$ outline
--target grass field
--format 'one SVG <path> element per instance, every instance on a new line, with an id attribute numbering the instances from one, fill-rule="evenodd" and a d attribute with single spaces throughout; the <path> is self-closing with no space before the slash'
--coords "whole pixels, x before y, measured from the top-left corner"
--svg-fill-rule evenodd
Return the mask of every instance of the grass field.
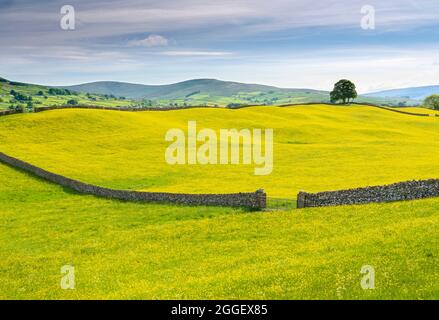
<path id="1" fill-rule="evenodd" d="M 203 193 L 253 191 L 263 187 L 271 197 L 294 198 L 300 189 L 309 192 L 384 184 L 413 179 L 439 178 L 439 167 L 433 159 L 439 159 L 439 122 L 437 118 L 426 118 L 404 115 L 365 106 L 332 106 L 316 105 L 286 108 L 260 107 L 235 110 L 209 109 L 196 109 L 167 112 L 145 112 L 135 113 L 93 110 L 58 110 L 35 114 L 9 116 L 0 119 L 0 129 L 1 151 L 57 173 L 91 183 L 115 188 L 145 190 L 156 190 Z M 274 166 L 272 175 L 254 176 L 254 165 L 213 165 L 169 166 L 164 159 L 164 153 L 169 143 L 164 138 L 167 130 L 174 127 L 186 130 L 188 120 L 196 120 L 199 128 L 274 128 Z"/>
<path id="2" fill-rule="evenodd" d="M 301 298 L 358 299 L 437 299 L 439 295 L 438 247 L 439 199 L 347 207 L 249 212 L 241 209 L 196 207 L 126 203 L 79 195 L 0 164 L 0 298 L 37 299 L 114 298 L 206 298 L 297 299 Z M 100 185 L 127 189 L 190 192 L 212 192 L 253 191 L 262 186 L 270 196 L 294 198 L 298 190 L 318 191 L 425 178 L 438 178 L 439 122 L 437 118 L 415 117 L 363 106 L 330 106 L 317 105 L 288 108 L 263 107 L 235 110 L 191 110 L 133 113 L 95 110 L 61 110 L 0 117 L 0 150 L 52 171 Z M 188 120 L 196 120 L 200 128 L 274 128 L 275 155 L 273 175 L 254 177 L 253 166 L 168 166 L 164 160 L 164 134 L 170 127 L 185 128 Z M 60 290 L 61 266 L 73 263 L 76 273 L 76 290 Z M 376 290 L 362 290 L 360 268 L 365 264 L 374 266 L 376 271 Z"/>
<path id="3" fill-rule="evenodd" d="M 398 298 L 419 299 L 438 299 L 438 247 L 439 199 L 377 205 L 252 213 L 226 208 L 182 207 L 125 203 L 72 194 L 61 188 L 38 180 L 0 164 L 0 298 L 29 299 L 66 299 L 83 298 L 90 299 L 117 298 L 140 299 L 212 298 L 293 299 L 301 298 L 358 299 Z M 360 289 L 360 267 L 366 264 L 374 266 L 376 271 L 376 289 L 367 291 Z M 61 278 L 60 267 L 67 264 L 75 265 L 76 290 L 60 290 L 59 283 Z"/>
<path id="4" fill-rule="evenodd" d="M 438 114 L 439 116 L 439 110 L 435 110 L 426 108 L 416 107 L 406 107 L 404 108 L 395 108 L 398 110 L 415 113 L 428 114 L 432 115 L 431 114 L 435 115 Z"/>

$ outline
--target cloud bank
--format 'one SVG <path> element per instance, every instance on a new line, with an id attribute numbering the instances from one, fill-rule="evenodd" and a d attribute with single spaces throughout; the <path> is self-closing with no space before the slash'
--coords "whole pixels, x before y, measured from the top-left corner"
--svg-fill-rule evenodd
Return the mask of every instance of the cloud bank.
<path id="1" fill-rule="evenodd" d="M 438 70 L 439 4 L 438 0 L 406 0 L 368 1 L 376 10 L 376 30 L 366 31 L 361 29 L 361 9 L 365 4 L 363 0 L 324 0 L 316 2 L 301 0 L 224 0 L 220 2 L 211 0 L 94 0 L 73 0 L 69 2 L 76 10 L 76 30 L 67 32 L 59 27 L 60 9 L 66 2 L 62 0 L 33 1 L 29 0 L 0 1 L 0 40 L 3 45 L 0 51 L 0 75 L 18 80 L 54 84 L 66 84 L 85 81 L 102 80 L 135 81 L 145 83 L 165 83 L 200 77 L 214 77 L 239 81 L 249 81 L 290 87 L 297 86 L 309 86 L 327 90 L 338 77 L 356 77 L 361 91 L 411 85 L 435 84 Z"/>

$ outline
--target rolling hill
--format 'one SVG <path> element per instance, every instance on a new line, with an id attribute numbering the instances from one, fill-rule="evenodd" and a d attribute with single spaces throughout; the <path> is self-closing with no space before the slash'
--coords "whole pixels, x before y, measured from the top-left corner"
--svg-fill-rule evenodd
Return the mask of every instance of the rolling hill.
<path id="1" fill-rule="evenodd" d="M 146 85 L 106 81 L 89 83 L 71 86 L 63 86 L 62 88 L 85 93 L 109 94 L 117 96 L 123 96 L 133 99 L 147 99 L 159 101 L 163 104 L 176 103 L 182 104 L 187 103 L 194 105 L 212 104 L 225 105 L 232 103 L 251 104 L 278 104 L 299 103 L 322 102 L 329 102 L 329 92 L 320 90 L 306 89 L 282 88 L 256 84 L 250 84 L 212 79 L 195 79 L 178 83 L 167 85 Z M 400 105 L 418 105 L 420 101 L 399 97 L 388 98 L 384 97 L 378 97 L 360 96 L 355 100 L 358 102 L 397 106 Z"/>
<path id="2" fill-rule="evenodd" d="M 254 84 L 249 84 L 211 79 L 194 79 L 173 84 L 165 85 L 146 85 L 107 81 L 90 83 L 72 86 L 67 86 L 61 87 L 71 90 L 86 93 L 110 94 L 118 96 L 123 96 L 133 99 L 146 99 L 160 101 L 165 104 L 179 102 L 179 103 L 204 104 L 213 104 L 226 105 L 230 103 L 260 104 L 282 102 L 288 102 L 294 99 L 299 102 L 328 101 L 328 92 L 309 89 L 286 89 L 269 86 Z"/>
<path id="3" fill-rule="evenodd" d="M 50 111 L 20 116 L 0 118 L 0 137 L 2 152 L 57 173 L 88 183 L 119 189 L 199 193 L 210 192 L 227 193 L 252 191 L 261 187 L 272 197 L 294 198 L 300 190 L 315 192 L 386 184 L 414 179 L 426 179 L 439 176 L 439 167 L 432 159 L 439 156 L 439 120 L 434 117 L 417 117 L 366 106 L 344 106 L 310 105 L 290 107 L 253 107 L 236 110 L 208 108 L 200 109 L 189 109 L 173 112 L 125 112 L 75 109 Z M 197 126 L 217 130 L 224 128 L 272 128 L 274 132 L 274 165 L 272 174 L 265 176 L 254 176 L 254 165 L 215 165 L 169 166 L 163 159 L 167 143 L 163 138 L 169 128 L 180 128 L 187 131 L 187 120 L 197 121 Z"/>
<path id="4" fill-rule="evenodd" d="M 135 84 L 120 82 L 103 81 L 63 87 L 74 91 L 83 92 L 91 92 L 103 94 L 111 94 L 119 96 L 124 96 L 137 99 L 145 98 L 152 99 L 180 99 L 200 92 L 214 96 L 230 96 L 237 95 L 241 93 L 248 93 L 255 92 L 268 93 L 274 91 L 278 92 L 301 93 L 312 93 L 326 95 L 328 92 L 308 89 L 282 89 L 277 87 L 254 84 L 248 84 L 226 81 L 222 81 L 214 79 L 194 79 L 173 84 L 165 85 L 149 85 Z"/>
<path id="5" fill-rule="evenodd" d="M 50 106 L 66 104 L 70 100 L 76 100 L 79 104 L 118 107 L 145 107 L 186 106 L 202 105 L 211 106 L 248 105 L 274 105 L 308 103 L 329 103 L 329 92 L 310 89 L 292 89 L 254 84 L 249 84 L 211 79 L 196 79 L 168 85 L 147 85 L 108 81 L 88 83 L 79 85 L 51 87 L 40 85 L 16 82 L 0 78 L 0 109 L 4 109 L 21 104 L 25 109 L 30 101 L 18 101 L 9 93 L 13 90 L 32 99 L 32 105 Z M 396 97 L 391 98 L 381 97 L 359 96 L 355 102 L 394 106 L 405 106 L 410 105 L 415 106 L 419 104 L 418 100 Z M 52 88 L 57 89 L 68 90 L 69 94 L 54 95 L 49 92 Z"/>
<path id="6" fill-rule="evenodd" d="M 340 207 L 315 208 L 299 210 L 274 207 L 264 212 L 250 212 L 237 208 L 197 207 L 132 203 L 81 195 L 0 164 L 0 299 L 328 299 L 437 299 L 439 199 Z M 409 179 L 438 177 L 439 123 L 437 118 L 411 116 L 365 106 L 348 106 L 307 105 L 287 108 L 259 107 L 234 110 L 226 109 L 193 109 L 163 112 L 130 112 L 72 109 L 0 117 L 0 150 L 54 172 L 100 185 L 132 189 L 202 192 L 243 191 L 263 187 L 270 197 L 283 197 L 292 201 L 298 190 L 317 191 L 385 183 Z M 189 119 L 216 131 L 222 128 L 274 128 L 275 153 L 274 171 L 271 176 L 254 176 L 251 165 L 187 166 L 171 166 L 164 163 L 163 154 L 168 144 L 163 139 L 168 128 L 185 128 Z M 75 290 L 60 290 L 60 267 L 73 264 L 77 277 Z M 362 290 L 360 268 L 367 263 L 376 269 L 376 290 Z"/>
<path id="7" fill-rule="evenodd" d="M 370 93 L 363 95 L 367 97 L 386 98 L 404 98 L 418 100 L 423 100 L 427 97 L 433 94 L 439 94 L 439 86 L 424 86 L 420 87 L 413 87 L 398 89 L 388 90 Z"/>
<path id="8" fill-rule="evenodd" d="M 19 82 L 11 81 L 0 77 L 0 110 L 20 106 L 27 110 L 31 111 L 33 107 L 45 106 L 64 105 L 70 100 L 75 100 L 79 104 L 113 107 L 125 107 L 138 104 L 139 103 L 128 99 L 122 99 L 112 96 L 108 96 L 96 94 L 91 94 L 79 93 L 72 91 L 59 93 L 50 91 L 51 87 L 40 85 Z M 21 99 L 18 99 L 11 94 L 11 91 L 15 91 L 21 95 Z M 30 104 L 30 108 L 28 109 L 29 104 Z"/>

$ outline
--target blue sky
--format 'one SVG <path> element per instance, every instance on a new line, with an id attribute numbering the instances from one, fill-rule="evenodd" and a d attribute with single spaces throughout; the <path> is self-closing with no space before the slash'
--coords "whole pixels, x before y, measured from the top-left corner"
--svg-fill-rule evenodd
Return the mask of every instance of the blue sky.
<path id="1" fill-rule="evenodd" d="M 20 0 L 0 0 L 0 76 L 14 80 L 52 85 L 71 84 L 102 80 L 111 80 L 150 84 L 165 84 L 196 78 L 213 78 L 286 87 L 312 88 L 329 90 L 337 79 L 348 78 L 355 82 L 360 92 L 366 92 L 403 87 L 439 84 L 439 0 L 322 0 L 313 2 L 308 0 L 220 0 L 162 0 L 158 1 L 120 0 L 52 0 L 42 1 Z M 63 5 L 72 5 L 75 10 L 75 30 L 63 30 L 60 26 L 61 15 L 60 10 Z M 375 10 L 375 30 L 361 29 L 361 7 L 371 4 Z"/>

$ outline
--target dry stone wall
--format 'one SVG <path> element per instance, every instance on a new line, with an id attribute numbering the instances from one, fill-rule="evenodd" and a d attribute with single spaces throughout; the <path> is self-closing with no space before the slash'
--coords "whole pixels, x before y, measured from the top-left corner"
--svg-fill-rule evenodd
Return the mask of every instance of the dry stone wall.
<path id="1" fill-rule="evenodd" d="M 149 108 L 145 107 L 107 107 L 101 106 L 79 105 L 65 105 L 63 106 L 59 106 L 37 107 L 34 108 L 34 112 L 40 112 L 52 110 L 71 109 L 91 109 L 102 110 L 125 111 L 133 112 L 140 111 L 168 111 L 179 110 L 199 108 L 206 108 L 213 109 L 221 107 L 209 106 L 200 106 L 166 107 L 153 107 Z"/>
<path id="2" fill-rule="evenodd" d="M 18 113 L 14 110 L 0 110 L 0 116 L 1 116 L 9 115 L 14 114 Z"/>
<path id="3" fill-rule="evenodd" d="M 130 201 L 169 203 L 188 205 L 245 207 L 257 210 L 266 208 L 266 193 L 262 190 L 251 193 L 217 194 L 191 194 L 175 193 L 153 192 L 143 192 L 111 189 L 88 184 L 49 172 L 43 169 L 7 155 L 0 152 L 0 161 L 16 168 L 20 169 L 44 179 L 57 184 L 74 190 L 80 193 L 94 195 L 100 197 Z"/>
<path id="4" fill-rule="evenodd" d="M 299 192 L 297 199 L 297 208 L 347 205 L 388 202 L 420 199 L 434 197 L 439 197 L 439 179 L 429 179 L 431 180 L 411 181 L 403 182 L 387 185 L 362 188 L 327 192 L 313 193 Z"/>

